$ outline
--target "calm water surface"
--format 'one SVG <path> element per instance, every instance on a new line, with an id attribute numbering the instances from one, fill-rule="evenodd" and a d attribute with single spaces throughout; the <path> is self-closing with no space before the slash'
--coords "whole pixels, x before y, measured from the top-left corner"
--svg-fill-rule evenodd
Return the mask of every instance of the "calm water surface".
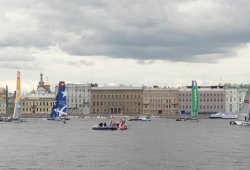
<path id="1" fill-rule="evenodd" d="M 126 122 L 129 129 L 126 131 L 95 131 L 90 128 L 104 119 L 77 119 L 69 121 L 65 124 L 57 122 L 44 121 L 40 119 L 27 119 L 27 122 L 21 123 L 0 123 L 0 169 L 23 170 L 35 170 L 40 169 L 57 170 L 72 170 L 76 169 L 97 170 L 115 169 L 124 170 L 143 170 L 188 169 L 192 170 L 197 169 L 203 170 L 220 169 L 231 170 L 250 169 L 250 127 L 230 126 L 228 120 L 199 120 L 199 122 L 176 122 L 175 120 L 157 119 L 150 122 Z M 107 123 L 111 120 L 106 120 Z"/>

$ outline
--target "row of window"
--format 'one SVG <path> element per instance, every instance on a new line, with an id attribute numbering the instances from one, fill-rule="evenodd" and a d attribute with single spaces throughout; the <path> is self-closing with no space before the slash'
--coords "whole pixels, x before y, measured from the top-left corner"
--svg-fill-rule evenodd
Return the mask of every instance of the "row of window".
<path id="1" fill-rule="evenodd" d="M 158 105 L 150 104 L 149 106 L 145 105 L 145 108 L 149 108 L 147 107 L 152 108 L 168 108 L 166 109 L 171 108 L 175 108 L 178 106 L 176 105 Z"/>
<path id="2" fill-rule="evenodd" d="M 73 103 L 77 103 L 77 102 L 81 103 L 81 102 L 85 103 L 85 101 L 85 99 L 81 100 L 82 99 L 76 100 L 78 99 L 73 99 L 69 100 L 68 98 L 67 103 L 71 104 L 70 103 L 70 102 Z M 86 101 L 88 104 L 89 102 L 89 100 Z"/>
<path id="3" fill-rule="evenodd" d="M 22 105 L 25 106 L 39 105 L 42 106 L 52 106 L 53 104 L 53 102 L 48 102 L 42 101 L 44 102 L 22 102 Z"/>
<path id="4" fill-rule="evenodd" d="M 145 92 L 144 97 L 158 97 L 156 98 L 163 97 L 177 97 L 178 95 L 178 93 L 146 93 Z"/>
<path id="5" fill-rule="evenodd" d="M 99 112 L 106 113 L 112 111 L 109 109 L 101 109 L 103 108 L 100 109 L 96 108 L 98 109 L 93 109 L 93 112 Z M 136 109 L 137 108 L 133 109 L 132 108 L 124 110 L 127 112 L 137 113 L 135 112 L 140 112 L 140 108 Z M 117 113 L 119 113 L 118 110 Z M 113 111 L 113 113 L 114 113 L 114 112 Z"/>
<path id="6" fill-rule="evenodd" d="M 150 99 L 150 103 L 156 103 L 154 102 L 158 103 L 156 102 L 161 103 L 169 103 L 174 102 L 175 103 L 177 99 Z"/>
<path id="7" fill-rule="evenodd" d="M 199 97 L 210 97 L 208 96 L 213 97 L 213 96 L 216 97 L 221 97 L 219 96 L 223 97 L 225 95 L 222 93 L 199 93 Z M 182 97 L 186 97 L 184 96 L 188 97 L 191 97 L 191 93 L 180 93 L 179 96 Z"/>
<path id="8" fill-rule="evenodd" d="M 82 96 L 81 94 L 77 95 L 72 93 L 71 96 L 69 95 L 68 97 L 77 97 L 78 95 L 78 98 L 89 98 L 89 94 L 85 95 L 83 94 Z"/>
<path id="9" fill-rule="evenodd" d="M 89 89 L 73 89 L 67 88 L 68 93 L 69 92 L 73 92 L 71 93 L 76 92 L 89 92 L 91 90 Z"/>
<path id="10" fill-rule="evenodd" d="M 96 99 L 94 98 L 99 99 L 99 98 L 102 99 L 111 99 L 109 98 L 114 99 L 127 99 L 125 98 L 130 99 L 136 98 L 135 99 L 139 98 L 137 99 L 141 98 L 141 95 L 93 95 L 93 99 Z"/>
<path id="11" fill-rule="evenodd" d="M 132 106 L 141 106 L 141 103 L 139 102 L 131 102 L 133 101 L 129 102 L 112 102 L 114 101 L 110 102 L 101 102 L 103 101 L 100 102 L 96 101 L 98 102 L 93 102 L 93 106 L 101 106 L 105 105 L 103 106 L 110 105 L 123 105 L 121 104 L 125 105 L 127 103 L 128 106 L 130 104 Z"/>
<path id="12" fill-rule="evenodd" d="M 44 111 L 48 112 L 52 109 L 46 108 L 37 108 L 36 111 L 38 112 L 40 112 L 38 111 L 43 112 L 41 111 L 46 112 Z M 34 110 L 31 108 L 24 108 L 22 109 L 24 113 L 25 111 L 28 112 L 29 111 L 30 112 Z"/>
<path id="13" fill-rule="evenodd" d="M 216 99 L 201 99 L 198 101 L 203 102 L 224 102 L 224 99 L 220 99 L 218 98 Z M 179 99 L 179 102 L 191 102 L 191 99 Z"/>
<path id="14" fill-rule="evenodd" d="M 237 98 L 235 97 L 226 97 L 226 102 L 237 102 Z M 238 102 L 243 102 L 243 101 L 241 97 L 239 97 L 238 100 Z"/>
<path id="15" fill-rule="evenodd" d="M 77 105 L 79 104 L 71 105 L 69 104 L 68 106 L 69 108 L 76 107 L 76 108 L 79 107 L 89 108 L 89 104 L 81 104 Z"/>
<path id="16" fill-rule="evenodd" d="M 222 105 L 199 105 L 199 109 L 222 109 L 225 107 Z M 180 108 L 183 109 L 191 109 L 191 105 L 181 105 Z"/>

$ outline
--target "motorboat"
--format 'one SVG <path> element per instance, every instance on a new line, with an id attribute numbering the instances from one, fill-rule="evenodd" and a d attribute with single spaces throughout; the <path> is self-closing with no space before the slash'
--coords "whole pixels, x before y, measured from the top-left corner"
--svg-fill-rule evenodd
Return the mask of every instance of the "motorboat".
<path id="1" fill-rule="evenodd" d="M 177 121 L 181 121 L 192 120 L 192 118 L 187 116 L 183 116 L 185 117 L 180 117 L 175 120 Z"/>
<path id="2" fill-rule="evenodd" d="M 208 118 L 211 119 L 221 119 L 222 117 L 221 113 L 217 113 L 215 114 L 210 114 Z"/>
<path id="3" fill-rule="evenodd" d="M 238 115 L 237 114 L 223 113 L 219 112 L 215 114 L 212 114 L 208 117 L 211 119 L 237 119 L 238 117 Z"/>
<path id="4" fill-rule="evenodd" d="M 116 130 L 119 129 L 115 126 L 110 125 L 106 126 L 104 126 L 96 125 L 91 128 L 94 130 Z"/>
<path id="5" fill-rule="evenodd" d="M 131 118 L 127 120 L 129 121 L 151 121 L 151 118 L 148 116 L 139 116 L 141 117 Z"/>
<path id="6" fill-rule="evenodd" d="M 111 121 L 112 126 L 114 126 L 121 130 L 127 130 L 128 128 L 125 124 L 125 122 L 126 121 L 122 120 L 119 122 L 112 123 Z"/>
<path id="7" fill-rule="evenodd" d="M 224 113 L 220 116 L 222 116 L 222 119 L 237 119 L 238 117 L 238 115 L 236 114 L 230 114 Z"/>
<path id="8" fill-rule="evenodd" d="M 250 122 L 249 121 L 237 120 L 235 121 L 230 121 L 230 124 L 233 125 L 239 125 L 246 126 L 250 126 Z"/>

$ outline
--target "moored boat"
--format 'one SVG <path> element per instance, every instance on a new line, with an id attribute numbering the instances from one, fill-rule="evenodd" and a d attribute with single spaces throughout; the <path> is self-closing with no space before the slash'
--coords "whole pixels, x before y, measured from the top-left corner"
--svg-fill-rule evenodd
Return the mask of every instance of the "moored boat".
<path id="1" fill-rule="evenodd" d="M 208 118 L 211 119 L 221 119 L 222 118 L 221 113 L 217 113 L 215 114 L 210 114 Z"/>
<path id="2" fill-rule="evenodd" d="M 237 114 L 223 113 L 217 112 L 219 113 L 214 114 L 210 114 L 209 118 L 212 119 L 237 119 L 238 117 L 238 115 Z"/>
<path id="3" fill-rule="evenodd" d="M 151 121 L 151 118 L 148 116 L 142 116 L 141 117 L 131 118 L 127 120 L 129 121 Z"/>

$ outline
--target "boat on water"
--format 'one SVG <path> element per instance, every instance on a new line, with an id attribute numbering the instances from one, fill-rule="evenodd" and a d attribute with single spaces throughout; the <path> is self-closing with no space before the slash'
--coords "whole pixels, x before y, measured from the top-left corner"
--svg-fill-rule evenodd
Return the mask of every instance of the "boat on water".
<path id="1" fill-rule="evenodd" d="M 236 119 L 239 117 L 237 116 L 239 115 L 235 114 L 224 113 L 219 112 L 215 114 L 210 114 L 209 117 L 211 119 Z"/>
<path id="2" fill-rule="evenodd" d="M 66 120 L 70 120 L 67 115 L 66 95 L 66 90 L 65 83 L 64 81 L 60 81 L 58 87 L 58 91 L 56 97 L 56 101 L 54 102 L 52 107 L 50 116 L 44 120 L 60 121 L 63 121 L 65 123 Z"/>
<path id="3" fill-rule="evenodd" d="M 176 121 L 182 121 L 191 120 L 191 117 L 185 116 L 183 116 L 178 118 L 177 117 Z"/>
<path id="4" fill-rule="evenodd" d="M 250 93 L 250 88 L 248 88 L 247 95 L 245 97 L 242 108 L 238 117 L 237 120 L 231 121 L 230 122 L 231 125 L 236 125 L 249 126 L 250 124 L 250 114 L 249 109 Z"/>
<path id="5" fill-rule="evenodd" d="M 192 92 L 191 99 L 191 117 L 186 116 L 184 117 L 177 118 L 176 121 L 181 121 L 192 120 L 196 120 L 197 122 L 198 118 L 198 106 L 199 108 L 198 101 L 198 89 L 197 82 L 193 80 L 192 81 L 192 90 L 191 94 Z"/>
<path id="6" fill-rule="evenodd" d="M 14 112 L 12 116 L 10 117 L 6 117 L 0 118 L 0 121 L 5 122 L 24 122 L 24 120 L 20 118 L 21 114 L 21 102 L 20 104 L 21 96 L 21 88 L 20 71 L 17 71 L 16 84 L 15 101 Z"/>
<path id="7" fill-rule="evenodd" d="M 93 130 L 116 130 L 119 128 L 117 126 L 112 124 L 111 122 L 110 125 L 106 125 L 106 123 L 99 123 L 99 124 L 92 127 Z"/>
<path id="8" fill-rule="evenodd" d="M 139 116 L 137 117 L 128 119 L 128 121 L 151 121 L 151 118 L 148 116 Z"/>
<path id="9" fill-rule="evenodd" d="M 109 123 L 112 124 L 112 125 L 117 127 L 118 129 L 123 130 L 127 130 L 128 128 L 125 124 L 125 120 L 120 120 L 120 122 L 112 123 L 113 122 Z"/>

